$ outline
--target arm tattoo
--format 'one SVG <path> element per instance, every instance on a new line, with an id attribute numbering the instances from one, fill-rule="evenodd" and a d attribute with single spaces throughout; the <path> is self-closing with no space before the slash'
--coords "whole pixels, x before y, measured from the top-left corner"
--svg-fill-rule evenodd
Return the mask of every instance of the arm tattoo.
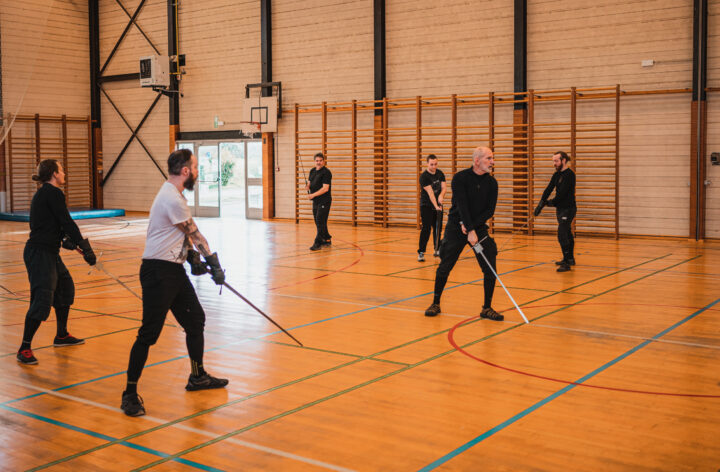
<path id="1" fill-rule="evenodd" d="M 192 218 L 191 218 L 186 221 L 175 225 L 188 236 L 187 237 L 203 256 L 207 256 L 211 255 L 208 243 L 204 236 L 200 232 Z"/>

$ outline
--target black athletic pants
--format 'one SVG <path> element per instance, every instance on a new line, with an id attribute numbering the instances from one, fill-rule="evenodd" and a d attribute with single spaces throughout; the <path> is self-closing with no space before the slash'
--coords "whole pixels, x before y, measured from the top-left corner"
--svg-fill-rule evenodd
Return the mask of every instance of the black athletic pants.
<path id="1" fill-rule="evenodd" d="M 556 208 L 556 215 L 558 223 L 558 240 L 560 244 L 563 256 L 563 260 L 567 261 L 574 258 L 574 240 L 572 232 L 572 222 L 576 214 L 577 208 Z"/>
<path id="2" fill-rule="evenodd" d="M 59 255 L 49 251 L 32 247 L 26 245 L 23 254 L 24 262 L 27 270 L 31 292 L 30 305 L 26 314 L 25 323 L 21 348 L 29 348 L 30 344 L 42 321 L 48 320 L 51 308 L 55 308 L 57 337 L 67 336 L 67 325 L 70 307 L 74 301 L 75 288 L 73 280 L 69 272 Z"/>
<path id="3" fill-rule="evenodd" d="M 168 310 L 172 311 L 173 315 L 185 331 L 187 348 L 190 359 L 201 366 L 203 357 L 205 313 L 182 264 L 159 260 L 143 260 L 140 270 L 140 279 L 142 290 L 143 318 L 135 342 L 131 350 L 128 371 L 128 382 L 137 382 L 141 374 L 147 359 L 150 346 L 156 343 L 162 330 Z"/>
<path id="4" fill-rule="evenodd" d="M 327 226 L 331 202 L 319 203 L 313 201 L 313 214 L 317 231 L 314 243 L 315 245 L 319 245 L 331 239 Z"/>
<path id="5" fill-rule="evenodd" d="M 59 255 L 46 250 L 25 246 L 23 256 L 29 279 L 31 292 L 30 306 L 25 318 L 43 321 L 49 317 L 51 308 L 62 309 L 69 308 L 74 302 L 75 289 L 73 280 L 69 272 Z"/>
<path id="6" fill-rule="evenodd" d="M 434 295 L 434 303 L 439 303 L 441 296 L 450 273 L 457 261 L 465 246 L 469 244 L 467 240 L 467 235 L 463 234 L 459 226 L 449 224 L 446 228 L 444 237 L 441 243 L 440 252 L 441 262 L 436 271 L 436 275 Z M 495 276 L 481 255 L 473 252 L 483 272 L 484 290 L 484 299 L 483 308 L 491 306 L 495 285 Z M 496 270 L 497 247 L 495 241 L 485 232 L 478 234 L 478 239 L 482 241 L 483 253 L 492 266 L 493 270 Z"/>
<path id="7" fill-rule="evenodd" d="M 437 251 L 442 231 L 442 215 L 441 211 L 437 211 L 433 206 L 420 206 L 420 212 L 422 227 L 420 234 L 418 252 L 426 252 L 427 245 L 432 229 L 434 246 Z"/>

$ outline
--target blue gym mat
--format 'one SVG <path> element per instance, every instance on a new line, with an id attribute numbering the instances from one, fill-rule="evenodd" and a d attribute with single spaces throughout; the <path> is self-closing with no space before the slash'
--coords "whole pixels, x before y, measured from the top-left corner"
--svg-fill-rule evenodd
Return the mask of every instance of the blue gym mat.
<path id="1" fill-rule="evenodd" d="M 125 216 L 125 209 L 92 209 L 70 208 L 70 216 L 75 220 L 97 218 Z M 27 210 L 22 212 L 18 212 L 10 213 L 0 212 L 0 220 L 17 221 L 29 222 L 29 213 Z"/>

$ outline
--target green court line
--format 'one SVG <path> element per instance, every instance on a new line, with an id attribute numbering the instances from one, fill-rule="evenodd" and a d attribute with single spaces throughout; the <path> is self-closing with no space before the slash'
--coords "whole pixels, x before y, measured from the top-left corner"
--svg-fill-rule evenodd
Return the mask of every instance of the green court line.
<path id="1" fill-rule="evenodd" d="M 193 418 L 242 402 L 287 386 L 295 384 L 360 362 L 425 340 L 449 332 L 449 328 L 375 353 L 307 376 L 233 401 L 204 410 L 134 434 L 124 438 L 120 438 L 116 441 L 126 441 Z M 239 434 L 252 427 L 256 427 L 287 415 L 365 386 L 447 355 L 456 351 L 452 349 L 427 359 L 382 376 L 344 390 L 323 399 L 319 399 L 309 404 L 298 407 L 290 411 L 267 419 L 253 425 L 246 427 L 232 435 Z M 85 451 L 81 451 L 73 455 L 58 460 L 47 465 L 48 467 L 95 451 L 115 444 L 115 442 L 110 442 Z M 666 254 L 624 269 L 620 269 L 614 272 L 584 283 L 582 285 L 629 270 L 633 269 L 640 265 L 650 263 L 669 256 L 671 254 Z M 473 341 L 472 344 L 489 339 L 524 325 L 524 322 L 512 326 L 491 334 L 479 340 Z M 558 292 L 523 303 L 524 305 L 538 301 L 563 292 Z M 206 443 L 194 447 L 194 451 L 212 443 Z M 217 440 L 213 440 L 212 444 L 231 436 L 227 436 Z M 148 468 L 158 464 L 154 463 L 142 467 Z M 193 451 L 187 450 L 177 454 L 186 454 Z M 477 322 L 479 320 L 472 320 L 469 324 Z M 572 290 L 574 286 L 564 290 Z"/>
<path id="2" fill-rule="evenodd" d="M 400 362 L 387 360 L 383 359 L 377 359 L 370 357 L 365 359 L 365 356 L 343 352 L 336 351 L 306 346 L 299 346 L 296 344 L 287 343 L 265 339 L 261 339 L 260 341 L 266 343 L 279 345 L 305 350 L 315 351 L 320 352 L 356 358 L 363 358 L 363 360 L 371 360 L 405 366 L 410 364 Z"/>

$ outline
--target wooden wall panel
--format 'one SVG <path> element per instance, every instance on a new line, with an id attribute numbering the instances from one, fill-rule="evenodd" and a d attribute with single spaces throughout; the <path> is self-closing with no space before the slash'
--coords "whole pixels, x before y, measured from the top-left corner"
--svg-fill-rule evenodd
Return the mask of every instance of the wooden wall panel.
<path id="1" fill-rule="evenodd" d="M 720 92 L 710 92 L 708 96 L 708 103 L 707 154 L 705 158 L 707 162 L 707 179 L 710 183 L 706 188 L 706 238 L 720 238 L 720 166 L 714 166 L 710 164 L 710 153 L 715 152 L 720 153 Z M 709 1 L 708 35 L 708 87 L 720 88 L 720 1 Z"/>
<path id="2" fill-rule="evenodd" d="M 88 17 L 87 2 L 79 1 L 71 2 L 54 0 L 41 0 L 11 1 L 0 1 L 0 41 L 2 45 L 2 106 L 4 114 L 27 114 L 84 116 L 89 114 L 89 84 Z"/>
<path id="3" fill-rule="evenodd" d="M 621 84 L 624 90 L 675 88 L 689 87 L 692 79 L 692 34 L 693 0 L 649 0 L 630 2 L 619 0 L 578 0 L 571 2 L 560 0 L 528 0 L 528 87 L 539 90 L 574 86 L 585 87 Z M 655 61 L 654 67 L 641 67 L 641 60 L 651 59 Z"/>
<path id="4" fill-rule="evenodd" d="M 139 57 L 157 54 L 136 27 L 132 26 L 113 56 L 102 75 L 109 75 L 131 73 L 139 73 Z M 109 55 L 130 19 L 123 11 L 115 0 L 99 0 L 100 34 L 100 67 L 104 65 Z M 167 55 L 167 0 L 146 0 L 136 21 L 162 55 Z M 121 2 L 132 16 L 141 0 L 125 0 Z"/>
<path id="5" fill-rule="evenodd" d="M 105 208 L 122 208 L 135 211 L 149 211 L 151 205 L 157 191 L 164 181 L 163 177 L 136 140 L 128 148 L 103 188 Z M 104 84 L 107 92 L 133 127 L 137 126 L 155 97 L 155 92 L 138 87 L 136 83 L 124 82 Z M 162 97 L 138 134 L 155 158 L 161 168 L 167 173 L 168 139 L 168 98 Z M 103 147 L 103 164 L 106 175 L 131 134 L 104 96 L 102 97 Z"/>
<path id="6" fill-rule="evenodd" d="M 291 109 L 294 103 L 313 103 L 321 101 L 349 101 L 353 99 L 371 99 L 373 95 L 373 2 L 369 0 L 347 0 L 328 3 L 321 0 L 298 2 L 290 0 L 275 1 L 272 6 L 273 40 L 273 79 L 283 83 L 283 109 Z M 288 112 L 279 123 L 278 142 L 278 164 L 280 169 L 276 174 L 276 217 L 295 218 L 295 191 L 294 125 L 292 114 Z M 333 168 L 332 156 L 329 156 L 328 167 Z"/>
<path id="7" fill-rule="evenodd" d="M 436 96 L 455 94 L 480 93 L 491 90 L 513 90 L 513 0 L 468 2 L 464 0 L 454 0 L 439 2 L 428 0 L 398 0 L 386 2 L 387 60 L 387 93 L 389 97 Z"/>
<path id="8" fill-rule="evenodd" d="M 180 4 L 179 16 L 180 40 L 180 53 L 186 55 L 186 73 L 182 78 L 180 87 L 184 95 L 180 100 L 180 115 L 181 131 L 201 131 L 214 130 L 213 124 L 216 114 L 225 124 L 217 129 L 239 129 L 242 118 L 242 104 L 246 83 L 261 83 L 260 34 L 260 2 L 247 0 L 242 2 L 230 0 L 218 0 L 211 2 L 184 2 Z"/>

